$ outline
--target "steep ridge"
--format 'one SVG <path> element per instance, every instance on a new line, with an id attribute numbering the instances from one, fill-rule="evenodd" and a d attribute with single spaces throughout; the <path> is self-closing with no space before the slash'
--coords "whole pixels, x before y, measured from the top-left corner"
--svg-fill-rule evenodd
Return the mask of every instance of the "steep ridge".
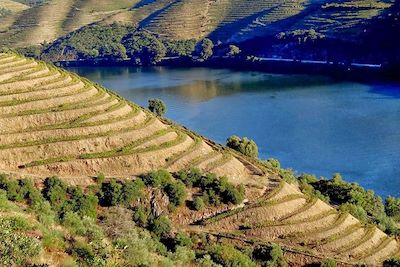
<path id="1" fill-rule="evenodd" d="M 275 242 L 291 253 L 315 258 L 330 257 L 342 262 L 351 263 L 364 262 L 371 265 L 377 265 L 387 258 L 400 253 L 400 247 L 397 241 L 371 225 L 364 225 L 351 215 L 338 211 L 321 200 L 309 198 L 300 191 L 296 185 L 284 182 L 277 174 L 238 154 L 165 119 L 157 117 L 146 110 L 83 78 L 45 63 L 10 54 L 0 54 L 0 171 L 21 176 L 28 175 L 33 178 L 58 175 L 71 184 L 86 186 L 92 182 L 91 177 L 101 172 L 108 176 L 124 178 L 163 168 L 173 172 L 186 168 L 197 167 L 204 171 L 227 176 L 230 181 L 236 184 L 243 183 L 246 187 L 247 200 L 239 206 L 227 205 L 199 212 L 184 208 L 171 218 L 176 225 L 190 231 L 199 231 L 241 242 Z"/>

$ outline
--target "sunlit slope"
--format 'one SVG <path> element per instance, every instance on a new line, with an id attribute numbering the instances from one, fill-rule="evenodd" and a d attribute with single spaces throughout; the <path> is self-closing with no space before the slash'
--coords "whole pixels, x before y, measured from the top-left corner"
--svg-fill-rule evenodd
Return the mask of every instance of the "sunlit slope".
<path id="1" fill-rule="evenodd" d="M 370 266 L 379 266 L 387 258 L 400 255 L 400 247 L 398 243 L 393 237 L 389 237 L 373 225 L 364 225 L 347 213 L 340 212 L 318 199 L 309 198 L 300 192 L 297 186 L 286 183 L 278 179 L 270 182 L 270 189 L 262 196 L 242 207 L 212 216 L 202 222 L 202 226 L 193 228 L 197 231 L 204 231 L 238 241 L 247 242 L 261 242 L 270 241 L 279 243 L 289 250 L 301 254 L 300 258 L 309 256 L 331 258 L 340 262 L 351 263 L 366 263 Z"/>
<path id="2" fill-rule="evenodd" d="M 143 1 L 145 3 L 125 12 L 120 13 L 107 19 L 109 23 L 114 20 L 125 22 L 131 22 L 163 36 L 178 39 L 197 39 L 208 36 L 215 40 L 228 41 L 241 41 L 255 36 L 272 35 L 283 31 L 312 28 L 331 36 L 352 39 L 363 33 L 368 24 L 388 10 L 393 3 L 389 1 L 361 0 L 344 2 L 340 1 L 318 0 L 291 0 L 287 1 L 269 0 L 256 0 L 252 1 L 234 0 L 219 0 L 215 1 L 201 0 L 166 0 L 164 1 Z"/>
<path id="3" fill-rule="evenodd" d="M 21 46 L 36 45 L 46 41 L 50 42 L 72 31 L 89 24 L 100 21 L 109 16 L 128 9 L 138 1 L 134 0 L 128 0 L 108 1 L 102 0 L 98 1 L 90 0 L 51 0 L 26 9 L 21 12 L 17 12 L 7 17 L 7 25 L 0 26 L 3 31 L 0 35 L 0 44 L 9 45 L 16 45 Z M 2 6 L 0 1 L 0 7 Z"/>
<path id="4" fill-rule="evenodd" d="M 0 18 L 0 45 L 23 46 L 41 43 L 45 41 L 51 41 L 81 27 L 92 23 L 109 24 L 116 22 L 124 23 L 137 26 L 158 34 L 164 37 L 176 39 L 200 39 L 207 36 L 217 41 L 242 41 L 256 36 L 275 35 L 280 32 L 301 29 L 314 29 L 329 36 L 343 39 L 356 40 L 360 35 L 368 31 L 372 24 L 386 16 L 390 18 L 390 9 L 394 3 L 388 0 L 357 0 L 344 2 L 337 0 L 290 0 L 286 1 L 272 0 L 255 0 L 251 1 L 237 0 L 134 0 L 102 1 L 86 0 L 50 0 L 31 7 L 9 0 L 1 0 L 0 7 L 9 8 L 14 11 Z"/>
<path id="5" fill-rule="evenodd" d="M 263 172 L 242 158 L 211 144 L 189 131 L 157 118 L 152 114 L 136 105 L 125 100 L 76 75 L 45 64 L 11 54 L 2 54 L 0 60 L 0 170 L 40 175 L 79 176 L 90 176 L 102 173 L 113 176 L 126 176 L 143 174 L 152 170 L 163 168 L 173 171 L 191 167 L 195 167 L 231 177 L 233 182 L 244 182 L 263 177 Z"/>
<path id="6" fill-rule="evenodd" d="M 74 74 L 49 65 L 13 54 L 0 54 L 0 171 L 38 177 L 58 175 L 70 183 L 86 185 L 92 180 L 87 178 L 102 173 L 108 176 L 124 177 L 133 176 L 163 168 L 172 171 L 193 167 L 226 176 L 234 183 L 244 183 L 246 187 L 246 197 L 248 201 L 238 207 L 224 206 L 197 212 L 184 207 L 172 219 L 174 223 L 190 230 L 210 233 L 239 241 L 276 242 L 298 255 L 331 257 L 344 262 L 365 262 L 376 266 L 385 259 L 400 253 L 398 242 L 373 226 L 364 225 L 347 213 L 342 213 L 321 201 L 306 197 L 296 186 L 285 183 L 277 174 L 261 169 L 259 165 L 182 127 L 156 117 L 146 110 Z"/>

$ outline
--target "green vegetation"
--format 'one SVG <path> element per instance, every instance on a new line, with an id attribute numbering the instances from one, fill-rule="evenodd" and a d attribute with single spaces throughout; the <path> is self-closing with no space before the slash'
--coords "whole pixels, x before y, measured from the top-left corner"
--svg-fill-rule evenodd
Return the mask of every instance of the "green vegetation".
<path id="1" fill-rule="evenodd" d="M 190 57 L 195 50 L 196 40 L 192 39 L 187 41 L 167 39 L 160 39 L 157 36 L 146 31 L 141 31 L 131 26 L 114 23 L 110 25 L 92 25 L 84 27 L 56 40 L 51 44 L 46 43 L 40 46 L 31 46 L 18 49 L 19 52 L 27 56 L 33 57 L 49 61 L 88 60 L 108 60 L 112 61 L 125 60 L 131 60 L 134 64 L 141 65 L 155 64 L 161 61 L 165 57 Z"/>
<path id="2" fill-rule="evenodd" d="M 209 253 L 213 261 L 224 266 L 228 266 L 232 267 L 236 266 L 251 267 L 255 267 L 258 265 L 250 259 L 250 257 L 238 250 L 234 247 L 230 245 L 214 245 L 209 248 Z"/>
<path id="3" fill-rule="evenodd" d="M 213 51 L 214 45 L 211 39 L 205 38 L 199 45 L 198 49 L 199 51 L 200 60 L 204 60 L 203 61 L 208 59 L 213 55 Z"/>
<path id="4" fill-rule="evenodd" d="M 150 203 L 151 197 L 150 191 L 164 190 L 174 205 L 183 205 L 183 195 L 188 189 L 183 182 L 165 171 L 161 170 L 130 181 L 107 180 L 101 175 L 96 179 L 97 183 L 84 190 L 78 187 L 66 185 L 63 181 L 55 177 L 45 178 L 42 190 L 37 189 L 29 179 L 12 179 L 5 175 L 1 175 L 0 187 L 5 189 L 0 191 L 0 212 L 14 212 L 12 217 L 0 217 L 0 232 L 1 264 L 16 265 L 44 264 L 42 253 L 57 253 L 65 256 L 65 262 L 59 264 L 75 264 L 82 266 L 183 266 L 191 265 L 206 266 L 216 266 L 220 264 L 224 266 L 285 266 L 282 251 L 278 246 L 259 248 L 253 251 L 250 247 L 237 247 L 227 244 L 216 244 L 194 234 L 190 235 L 180 231 L 175 232 L 169 218 L 168 214 L 156 216 Z M 213 183 L 216 188 L 229 187 L 229 183 L 222 181 L 219 185 L 213 176 L 206 177 L 194 170 L 181 172 L 180 178 L 184 176 L 194 185 L 206 187 Z M 32 229 L 44 236 L 40 239 L 28 234 Z M 240 252 L 247 249 L 248 253 Z"/>
<path id="5" fill-rule="evenodd" d="M 255 142 L 252 140 L 245 137 L 242 140 L 240 137 L 233 135 L 227 139 L 227 146 L 235 150 L 240 152 L 245 155 L 254 158 L 258 158 L 258 148 Z"/>
<path id="6" fill-rule="evenodd" d="M 400 235 L 400 230 L 396 225 L 397 216 L 398 200 L 394 198 L 389 197 L 384 204 L 379 196 L 376 196 L 372 190 L 366 190 L 356 183 L 351 183 L 345 182 L 339 174 L 335 174 L 331 179 L 319 179 L 312 175 L 307 174 L 303 174 L 296 178 L 301 188 L 305 194 L 313 197 L 317 197 L 330 204 L 339 205 L 340 210 L 351 214 L 362 222 L 376 224 L 380 229 L 389 234 L 396 235 Z"/>
<path id="7" fill-rule="evenodd" d="M 319 266 L 324 267 L 337 267 L 337 263 L 333 260 L 331 259 L 329 259 L 325 261 Z"/>
<path id="8" fill-rule="evenodd" d="M 13 217 L 9 218 L 0 218 L 0 264 L 4 266 L 21 266 L 28 262 L 31 257 L 34 257 L 39 255 L 41 249 L 40 244 L 36 239 L 28 236 L 21 232 L 29 229 L 30 227 L 29 223 L 25 220 L 21 218 L 17 217 Z"/>
<path id="9" fill-rule="evenodd" d="M 240 48 L 238 46 L 234 45 L 229 45 L 229 49 L 226 55 L 230 57 L 233 57 L 239 55 L 241 52 Z"/>
<path id="10" fill-rule="evenodd" d="M 176 174 L 176 179 L 181 180 L 186 186 L 191 187 L 197 188 L 201 190 L 199 195 L 194 200 L 193 206 L 196 210 L 201 209 L 206 205 L 218 205 L 221 203 L 230 204 L 228 203 L 236 204 L 240 204 L 244 199 L 245 194 L 245 190 L 243 185 L 235 186 L 233 184 L 229 183 L 227 177 L 222 177 L 218 178 L 215 174 L 210 174 L 202 175 L 199 170 L 195 169 L 187 171 L 181 171 Z"/>
<path id="11" fill-rule="evenodd" d="M 161 60 L 166 54 L 166 49 L 163 43 L 159 41 L 156 37 L 146 32 L 134 32 L 129 34 L 123 38 L 122 43 L 126 50 L 127 55 L 131 60 L 135 60 L 135 64 L 142 65 L 154 64 L 161 61 Z"/>
<path id="12" fill-rule="evenodd" d="M 384 267 L 399 267 L 400 265 L 400 258 L 390 258 L 392 259 L 385 260 L 383 264 Z"/>
<path id="13" fill-rule="evenodd" d="M 277 35 L 278 40 L 284 40 L 290 42 L 298 42 L 299 44 L 303 44 L 315 42 L 319 40 L 321 40 L 325 38 L 324 34 L 319 33 L 313 29 L 309 29 L 311 30 L 297 30 L 286 32 L 282 32 Z"/>
<path id="14" fill-rule="evenodd" d="M 166 113 L 167 109 L 166 105 L 162 100 L 158 99 L 150 99 L 148 102 L 148 106 L 149 110 L 158 116 L 162 116 Z"/>

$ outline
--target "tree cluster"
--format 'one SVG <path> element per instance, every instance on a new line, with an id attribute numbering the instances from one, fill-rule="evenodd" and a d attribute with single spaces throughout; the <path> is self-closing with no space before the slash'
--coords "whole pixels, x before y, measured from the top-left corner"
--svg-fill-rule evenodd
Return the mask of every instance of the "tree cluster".
<path id="1" fill-rule="evenodd" d="M 233 135 L 227 139 L 227 141 L 226 145 L 231 148 L 247 156 L 254 158 L 258 158 L 258 147 L 254 141 L 245 137 L 244 136 L 242 140 L 240 137 Z"/>

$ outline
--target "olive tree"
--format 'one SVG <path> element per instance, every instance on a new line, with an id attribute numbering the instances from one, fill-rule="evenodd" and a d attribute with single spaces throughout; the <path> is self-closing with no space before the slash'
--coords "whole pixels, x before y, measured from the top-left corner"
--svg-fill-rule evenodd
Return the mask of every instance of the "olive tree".
<path id="1" fill-rule="evenodd" d="M 233 135 L 227 139 L 227 146 L 235 150 L 240 152 L 245 155 L 250 157 L 257 158 L 258 156 L 258 148 L 255 142 L 252 140 L 245 137 L 242 140 L 240 137 Z"/>
<path id="2" fill-rule="evenodd" d="M 158 99 L 150 99 L 148 102 L 148 106 L 149 110 L 158 116 L 163 116 L 165 113 L 167 109 L 166 105 L 162 100 Z"/>

